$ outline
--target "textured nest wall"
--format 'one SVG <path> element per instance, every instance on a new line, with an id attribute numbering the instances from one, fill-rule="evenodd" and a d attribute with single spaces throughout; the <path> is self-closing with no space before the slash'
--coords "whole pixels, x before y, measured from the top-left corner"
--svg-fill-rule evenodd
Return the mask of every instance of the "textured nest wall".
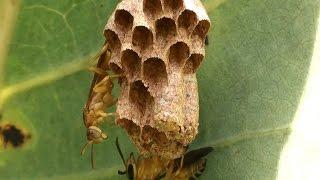
<path id="1" fill-rule="evenodd" d="M 117 7 L 107 24 L 104 33 L 113 53 L 108 67 L 115 72 L 124 74 L 120 81 L 121 90 L 117 105 L 117 114 L 116 123 L 125 129 L 142 154 L 155 154 L 174 159 L 184 153 L 186 147 L 195 137 L 198 132 L 199 105 L 197 81 L 195 73 L 205 55 L 204 40 L 210 26 L 208 15 L 199 0 L 123 0 Z"/>

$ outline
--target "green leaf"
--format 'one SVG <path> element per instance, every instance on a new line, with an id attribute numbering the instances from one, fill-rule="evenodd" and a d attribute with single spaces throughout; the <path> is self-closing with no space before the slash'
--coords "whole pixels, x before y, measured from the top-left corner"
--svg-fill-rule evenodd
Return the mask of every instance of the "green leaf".
<path id="1" fill-rule="evenodd" d="M 319 0 L 225 0 L 217 1 L 207 0 L 203 2 L 208 10 L 213 25 L 210 32 L 206 58 L 198 73 L 200 102 L 200 132 L 191 149 L 204 146 L 213 146 L 216 150 L 208 156 L 207 168 L 201 179 L 273 179 L 277 177 L 282 150 L 288 140 L 291 125 L 298 107 L 307 78 L 313 53 L 319 9 Z M 48 1 L 30 0 L 23 2 L 17 21 L 16 29 L 12 40 L 5 68 L 3 87 L 0 91 L 1 109 L 3 115 L 0 124 L 10 123 L 22 128 L 31 136 L 21 148 L 0 148 L 0 177 L 38 179 L 48 178 L 61 179 L 111 179 L 120 178 L 117 173 L 123 166 L 114 144 L 115 137 L 119 137 L 125 156 L 135 149 L 124 131 L 114 126 L 104 126 L 110 140 L 95 146 L 97 165 L 97 170 L 91 170 L 90 157 L 88 152 L 82 158 L 79 151 L 86 141 L 85 128 L 82 121 L 82 109 L 87 96 L 92 77 L 89 72 L 83 71 L 85 59 L 100 49 L 104 41 L 102 31 L 109 16 L 115 7 L 117 1 L 105 0 L 66 0 Z"/>

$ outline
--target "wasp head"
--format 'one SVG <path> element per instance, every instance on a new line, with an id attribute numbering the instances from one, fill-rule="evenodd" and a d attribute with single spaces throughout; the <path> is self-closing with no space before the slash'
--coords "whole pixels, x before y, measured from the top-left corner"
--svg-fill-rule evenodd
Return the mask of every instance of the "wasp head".
<path id="1" fill-rule="evenodd" d="M 97 144 L 102 142 L 104 140 L 108 138 L 108 136 L 104 133 L 103 133 L 101 129 L 95 126 L 90 126 L 87 130 L 87 139 L 88 141 L 92 141 L 93 144 Z"/>

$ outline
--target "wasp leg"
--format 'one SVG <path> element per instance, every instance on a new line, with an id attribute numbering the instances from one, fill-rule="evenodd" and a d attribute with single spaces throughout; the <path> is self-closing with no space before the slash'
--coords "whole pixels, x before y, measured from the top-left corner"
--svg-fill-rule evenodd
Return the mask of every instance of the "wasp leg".
<path id="1" fill-rule="evenodd" d="M 118 175 L 122 175 L 126 174 L 126 171 L 124 171 L 118 170 Z"/>
<path id="2" fill-rule="evenodd" d="M 91 71 L 100 75 L 107 75 L 106 71 L 100 68 L 92 66 L 92 67 L 87 68 L 90 70 L 88 71 Z"/>
<path id="3" fill-rule="evenodd" d="M 139 139 L 142 143 L 143 141 L 143 137 L 142 139 L 143 131 L 143 127 L 140 127 L 140 130 Z"/>
<path id="4" fill-rule="evenodd" d="M 178 175 L 182 169 L 183 167 L 184 156 L 182 156 L 180 161 L 180 165 L 178 170 L 176 171 L 175 175 Z"/>
<path id="5" fill-rule="evenodd" d="M 108 121 L 108 117 L 115 116 L 116 116 L 116 113 L 99 113 L 100 116 L 97 120 L 97 121 L 99 124 L 105 121 Z"/>
<path id="6" fill-rule="evenodd" d="M 115 113 L 106 113 L 102 111 L 99 111 L 95 114 L 101 117 L 102 117 L 106 118 L 110 116 L 114 116 L 117 114 Z"/>
<path id="7" fill-rule="evenodd" d="M 98 85 L 94 86 L 93 91 L 96 93 L 104 93 L 108 91 L 106 90 L 108 90 L 106 86 L 100 86 L 100 84 L 96 84 Z"/>
<path id="8" fill-rule="evenodd" d="M 107 78 L 105 78 L 109 76 L 106 76 L 106 77 L 99 82 L 93 87 L 93 91 L 97 93 L 107 93 L 108 91 L 107 85 L 109 80 Z"/>
<path id="9" fill-rule="evenodd" d="M 112 75 L 107 76 L 102 80 L 94 86 L 93 91 L 97 93 L 109 93 L 110 90 L 110 94 L 113 86 L 112 80 L 118 78 L 122 76 L 123 75 L 118 74 Z M 95 69 L 98 71 L 94 71 L 99 74 L 104 73 L 106 73 L 101 75 L 107 75 L 106 72 L 101 69 L 97 68 Z M 111 90 L 110 88 L 111 86 Z"/>
<path id="10" fill-rule="evenodd" d="M 122 74 L 112 74 L 114 75 L 109 75 L 110 80 L 111 79 L 115 79 L 123 76 Z"/>

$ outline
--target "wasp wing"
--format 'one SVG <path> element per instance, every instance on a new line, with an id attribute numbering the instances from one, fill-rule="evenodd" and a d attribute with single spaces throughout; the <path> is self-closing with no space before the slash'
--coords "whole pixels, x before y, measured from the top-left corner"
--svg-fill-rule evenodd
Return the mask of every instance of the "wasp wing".
<path id="1" fill-rule="evenodd" d="M 211 152 L 213 151 L 213 148 L 211 147 L 205 147 L 201 148 L 187 152 L 184 156 L 183 161 L 182 168 L 188 167 L 189 166 L 197 162 L 202 159 L 202 158 L 206 156 Z M 174 171 L 176 171 L 180 166 L 181 158 L 178 158 L 174 160 Z"/>

